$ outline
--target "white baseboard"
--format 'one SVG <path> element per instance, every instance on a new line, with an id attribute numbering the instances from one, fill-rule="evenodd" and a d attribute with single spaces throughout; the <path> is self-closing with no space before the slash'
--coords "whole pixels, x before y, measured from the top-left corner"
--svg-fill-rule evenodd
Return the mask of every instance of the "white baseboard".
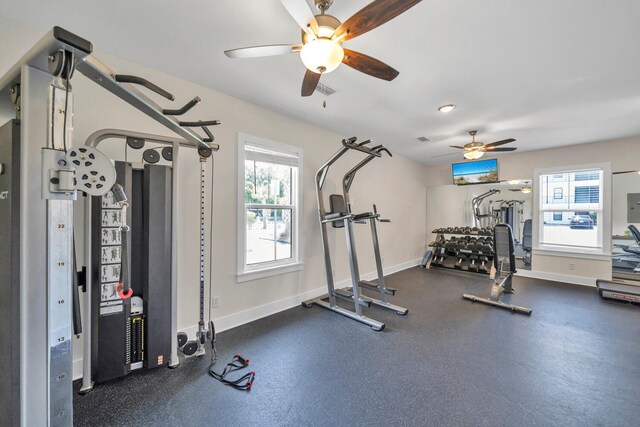
<path id="1" fill-rule="evenodd" d="M 309 291 L 265 304 L 225 316 L 213 319 L 216 329 L 216 333 L 222 332 L 291 308 L 299 305 L 304 301 L 315 298 L 327 293 L 326 285 Z M 383 269 L 385 276 L 419 265 L 421 259 L 417 259 L 392 266 Z M 73 360 L 73 380 L 82 378 L 82 358 Z M 190 326 L 181 330 L 191 337 L 195 337 L 198 327 L 196 323 Z M 372 280 L 377 278 L 377 272 L 373 271 L 360 276 L 362 280 Z M 337 282 L 333 285 L 337 288 L 344 287 L 352 285 L 350 279 Z"/>
<path id="2" fill-rule="evenodd" d="M 515 275 L 517 276 L 533 278 L 572 284 L 592 287 L 596 287 L 596 279 L 588 277 L 576 276 L 547 272 L 526 270 L 520 269 Z"/>
<path id="3" fill-rule="evenodd" d="M 326 285 L 318 288 L 296 295 L 245 310 L 218 318 L 213 318 L 216 328 L 216 333 L 228 330 L 233 328 L 288 309 L 299 305 L 304 301 L 315 298 L 327 293 Z M 421 259 L 417 259 L 392 266 L 383 269 L 385 276 L 419 265 Z M 361 274 L 361 280 L 372 280 L 377 278 L 377 272 L 373 271 L 365 274 Z M 182 330 L 190 336 L 195 336 L 197 329 L 197 324 L 194 324 Z M 346 287 L 351 285 L 351 279 L 333 283 L 336 288 Z"/>

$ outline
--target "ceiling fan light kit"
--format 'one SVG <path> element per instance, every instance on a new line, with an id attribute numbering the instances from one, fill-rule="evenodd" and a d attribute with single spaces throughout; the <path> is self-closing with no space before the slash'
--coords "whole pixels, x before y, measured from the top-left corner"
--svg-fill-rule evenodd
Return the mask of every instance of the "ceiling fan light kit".
<path id="1" fill-rule="evenodd" d="M 308 42 L 302 47 L 300 54 L 301 59 L 306 68 L 313 72 L 320 74 L 328 73 L 335 70 L 341 64 L 344 57 L 344 51 L 341 45 L 327 38 L 318 38 Z"/>
<path id="2" fill-rule="evenodd" d="M 471 150 L 473 151 L 468 151 L 463 154 L 464 158 L 468 159 L 469 160 L 476 160 L 480 158 L 484 155 L 484 152 L 476 150 Z"/>
<path id="3" fill-rule="evenodd" d="M 439 107 L 438 110 L 443 113 L 447 113 L 455 109 L 457 105 L 453 104 L 447 104 Z"/>

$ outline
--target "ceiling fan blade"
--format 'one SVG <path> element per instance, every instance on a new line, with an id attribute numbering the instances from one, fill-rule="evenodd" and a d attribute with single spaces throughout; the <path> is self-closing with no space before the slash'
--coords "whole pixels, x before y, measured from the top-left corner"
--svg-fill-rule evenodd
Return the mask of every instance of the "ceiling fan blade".
<path id="1" fill-rule="evenodd" d="M 301 95 L 304 97 L 311 96 L 315 90 L 320 80 L 321 74 L 315 73 L 309 70 L 306 70 L 302 85 Z"/>
<path id="2" fill-rule="evenodd" d="M 500 148 L 494 148 L 486 150 L 488 152 L 504 152 L 513 151 L 517 150 L 517 147 L 504 147 Z"/>
<path id="3" fill-rule="evenodd" d="M 457 146 L 450 146 L 448 147 L 459 149 L 465 150 L 465 147 Z"/>
<path id="4" fill-rule="evenodd" d="M 375 0 L 352 16 L 339 26 L 334 33 L 336 37 L 344 36 L 341 38 L 344 41 L 354 38 L 371 30 L 387 22 L 401 14 L 421 1 L 422 0 Z"/>
<path id="5" fill-rule="evenodd" d="M 457 153 L 450 153 L 444 154 L 433 156 L 432 157 L 432 158 L 445 157 L 443 156 L 459 155 L 463 153 L 455 152 Z"/>
<path id="6" fill-rule="evenodd" d="M 247 47 L 228 50 L 224 51 L 225 55 L 231 58 L 250 58 L 274 56 L 288 54 L 300 51 L 301 45 L 293 44 L 280 44 L 278 45 L 270 45 Z"/>
<path id="7" fill-rule="evenodd" d="M 485 145 L 485 147 L 489 148 L 490 147 L 495 147 L 509 143 L 516 141 L 515 139 L 511 138 L 503 140 L 502 140 L 491 143 Z"/>
<path id="8" fill-rule="evenodd" d="M 309 29 L 315 34 L 318 35 L 318 25 L 313 13 L 305 0 L 281 0 L 282 4 L 290 15 L 303 30 L 308 33 Z"/>
<path id="9" fill-rule="evenodd" d="M 361 53 L 348 49 L 344 49 L 344 57 L 342 62 L 347 65 L 356 70 L 374 77 L 389 81 L 395 79 L 399 74 L 399 72 L 391 67 L 376 59 Z"/>

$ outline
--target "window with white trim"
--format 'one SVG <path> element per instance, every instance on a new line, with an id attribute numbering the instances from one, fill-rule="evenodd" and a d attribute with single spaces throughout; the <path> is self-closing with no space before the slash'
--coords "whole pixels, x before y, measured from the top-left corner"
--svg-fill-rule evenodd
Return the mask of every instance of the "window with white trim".
<path id="1" fill-rule="evenodd" d="M 247 135 L 239 134 L 239 228 L 238 277 L 246 276 L 248 280 L 288 271 L 292 271 L 291 266 L 298 266 L 300 261 L 299 210 L 301 196 L 300 187 L 301 149 Z M 268 274 L 252 274 L 266 271 Z"/>
<path id="2" fill-rule="evenodd" d="M 561 174 L 557 171 L 539 175 L 539 213 L 538 218 L 539 244 L 547 248 L 560 247 L 576 250 L 603 250 L 603 214 L 604 210 L 603 189 L 603 169 L 599 168 L 566 171 Z"/>

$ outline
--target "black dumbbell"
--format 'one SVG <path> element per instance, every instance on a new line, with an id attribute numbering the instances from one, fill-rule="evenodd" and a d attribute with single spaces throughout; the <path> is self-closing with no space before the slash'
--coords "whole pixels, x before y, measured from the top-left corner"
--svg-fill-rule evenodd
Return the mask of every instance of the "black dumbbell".
<path id="1" fill-rule="evenodd" d="M 477 265 L 478 256 L 476 255 L 470 255 L 469 258 L 470 261 L 468 267 L 468 271 L 477 272 L 478 270 L 478 263 Z"/>

